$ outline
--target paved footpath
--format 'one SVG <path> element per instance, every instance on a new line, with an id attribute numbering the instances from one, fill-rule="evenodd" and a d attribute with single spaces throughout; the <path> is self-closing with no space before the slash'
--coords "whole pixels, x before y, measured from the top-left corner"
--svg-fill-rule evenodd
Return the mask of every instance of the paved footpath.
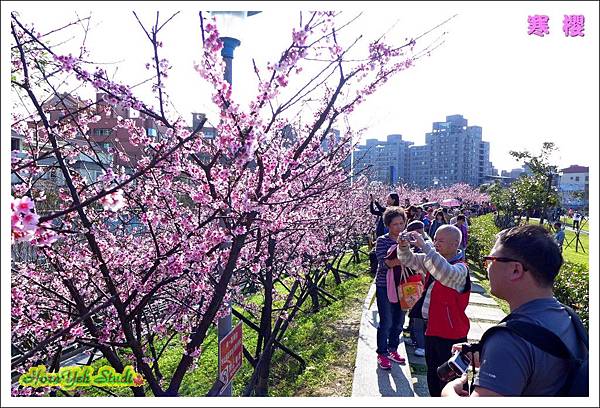
<path id="1" fill-rule="evenodd" d="M 375 292 L 375 286 L 373 282 L 364 302 L 358 341 L 355 368 L 353 380 L 352 397 L 383 397 L 388 396 L 411 397 L 428 397 L 425 358 L 413 356 L 414 349 L 410 344 L 410 339 L 403 336 L 398 352 L 402 356 L 407 359 L 407 364 L 400 365 L 394 362 L 391 370 L 387 371 L 379 368 L 376 359 L 376 330 L 378 323 L 377 303 L 371 301 Z M 478 283 L 477 278 L 471 277 L 473 283 L 469 305 L 466 311 L 471 323 L 471 327 L 468 336 L 468 341 L 478 341 L 485 330 L 500 321 L 506 315 L 497 304 Z M 408 327 L 408 316 L 405 321 L 405 327 Z M 414 374 L 410 374 L 412 365 Z"/>

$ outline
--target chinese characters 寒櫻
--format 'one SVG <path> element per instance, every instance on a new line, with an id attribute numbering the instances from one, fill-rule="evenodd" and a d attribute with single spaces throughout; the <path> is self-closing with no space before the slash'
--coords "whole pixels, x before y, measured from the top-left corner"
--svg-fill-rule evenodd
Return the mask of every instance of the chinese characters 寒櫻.
<path id="1" fill-rule="evenodd" d="M 585 17 L 582 15 L 564 15 L 563 24 L 563 31 L 566 37 L 571 37 L 584 36 Z M 542 15 L 535 15 L 531 16 L 528 16 L 528 35 L 535 35 L 543 37 L 547 34 L 550 35 L 549 24 L 550 16 Z"/>

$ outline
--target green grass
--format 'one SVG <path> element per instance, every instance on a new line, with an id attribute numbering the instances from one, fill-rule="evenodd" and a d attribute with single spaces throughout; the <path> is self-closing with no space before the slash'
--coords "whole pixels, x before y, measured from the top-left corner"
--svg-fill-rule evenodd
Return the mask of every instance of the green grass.
<path id="1" fill-rule="evenodd" d="M 576 253 L 576 240 L 574 240 L 576 235 L 573 231 L 565 230 L 565 239 L 563 243 L 563 255 L 564 259 L 572 262 L 584 264 L 589 270 L 589 235 L 580 233 L 579 237 L 580 243 L 578 246 L 578 250 Z M 567 249 L 567 243 L 570 243 L 569 247 Z M 582 245 L 585 251 L 584 253 L 582 249 Z"/>
<path id="2" fill-rule="evenodd" d="M 575 232 L 565 229 L 565 239 L 563 243 L 563 255 L 564 259 L 573 262 L 583 264 L 589 269 L 589 234 L 580 233 L 579 238 L 581 245 L 578 245 L 577 252 L 576 251 L 576 247 Z M 529 224 L 535 224 L 539 223 L 539 219 L 534 218 L 530 218 Z M 582 231 L 586 230 L 587 226 L 587 222 Z M 569 247 L 566 246 L 570 243 Z M 525 222 L 524 218 L 522 221 Z"/>
<path id="3" fill-rule="evenodd" d="M 572 228 L 573 224 L 573 220 L 567 216 L 561 216 L 561 222 L 563 226 L 566 226 Z M 580 222 L 580 224 L 583 224 L 581 230 L 582 231 L 589 232 L 589 220 L 586 216 L 586 219 L 584 223 Z M 535 223 L 539 224 L 539 218 L 530 218 L 530 223 Z M 526 220 L 523 216 L 522 221 Z M 546 219 L 544 225 L 546 225 L 547 221 Z"/>
<path id="4" fill-rule="evenodd" d="M 561 220 L 562 224 L 572 228 L 573 224 L 573 220 L 567 216 L 561 216 Z M 581 228 L 582 231 L 586 231 L 589 232 L 589 221 L 586 216 L 586 219 Z M 582 224 L 582 222 L 579 223 Z"/>
<path id="5" fill-rule="evenodd" d="M 345 267 L 351 253 L 344 255 L 340 268 L 359 275 L 358 278 L 346 279 L 345 275 L 341 275 L 343 282 L 336 286 L 331 272 L 327 278 L 325 288 L 339 300 L 326 307 L 324 303 L 319 313 L 297 316 L 288 329 L 282 343 L 302 357 L 306 362 L 306 369 L 301 372 L 299 363 L 280 350 L 275 350 L 271 371 L 269 392 L 270 396 L 293 396 L 301 392 L 302 395 L 319 395 L 319 388 L 328 383 L 332 383 L 339 373 L 331 369 L 333 364 L 353 367 L 356 353 L 357 335 L 345 336 L 341 333 L 349 316 L 356 308 L 360 310 L 372 281 L 372 277 L 368 275 L 369 263 L 366 255 L 360 254 L 361 262 L 357 264 L 351 263 Z M 211 327 L 204 342 L 198 365 L 185 375 L 179 392 L 180 396 L 204 396 L 212 386 L 218 370 L 218 345 L 215 327 Z M 159 367 L 165 379 L 171 378 L 181 358 L 183 347 L 180 336 L 176 336 L 168 347 L 159 361 Z M 233 385 L 233 396 L 241 396 L 251 377 L 253 369 L 244 357 L 242 366 L 236 375 Z M 243 338 L 244 346 L 253 354 L 257 343 L 257 332 L 244 325 Z M 85 396 L 108 396 L 103 390 L 92 388 L 85 388 Z M 110 388 L 110 391 L 120 396 L 133 396 L 130 388 Z M 263 299 L 262 293 L 258 292 L 248 300 L 260 305 Z M 103 357 L 92 364 L 95 368 L 109 364 Z M 301 308 L 309 311 L 311 304 L 310 297 Z M 278 284 L 275 289 L 280 293 L 287 294 L 282 285 Z M 274 308 L 281 307 L 284 301 L 280 300 L 274 302 Z M 152 396 L 150 389 L 146 386 L 146 396 Z M 351 396 L 351 381 L 346 396 Z M 165 340 L 157 341 L 160 347 Z M 237 319 L 233 318 L 233 325 L 237 324 Z"/>
<path id="6" fill-rule="evenodd" d="M 275 357 L 280 359 L 273 366 L 273 379 L 275 383 L 271 390 L 271 396 L 293 396 L 302 390 L 302 394 L 307 396 L 318 395 L 319 388 L 325 383 L 331 383 L 335 381 L 336 371 L 330 368 L 335 364 L 340 364 L 339 358 L 345 359 L 344 365 L 353 365 L 356 353 L 357 339 L 357 334 L 350 336 L 339 336 L 340 325 L 345 321 L 350 309 L 362 304 L 372 281 L 371 277 L 364 275 L 342 283 L 333 294 L 341 299 L 317 313 L 298 320 L 293 330 L 288 335 L 284 341 L 287 346 L 296 351 L 307 361 L 307 367 L 304 372 L 300 372 L 298 363 L 277 351 Z"/>

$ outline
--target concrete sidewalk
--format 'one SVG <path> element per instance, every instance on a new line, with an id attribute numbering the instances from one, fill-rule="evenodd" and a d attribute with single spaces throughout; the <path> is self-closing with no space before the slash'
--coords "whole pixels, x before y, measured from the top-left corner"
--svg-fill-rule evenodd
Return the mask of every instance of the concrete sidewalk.
<path id="1" fill-rule="evenodd" d="M 407 359 L 407 364 L 402 366 L 394 363 L 391 370 L 382 370 L 378 367 L 376 359 L 376 330 L 378 322 L 377 306 L 375 301 L 370 308 L 368 307 L 375 292 L 375 286 L 373 282 L 364 303 L 358 342 L 352 392 L 352 397 L 375 397 L 390 396 L 413 397 L 428 397 L 425 358 L 414 356 L 414 350 L 408 337 L 402 336 L 398 353 Z M 469 305 L 465 311 L 470 320 L 470 330 L 467 337 L 470 342 L 479 341 L 485 330 L 495 325 L 506 315 L 475 278 L 471 276 L 472 288 Z M 408 317 L 406 317 L 404 327 L 408 327 Z M 411 375 L 411 365 L 415 374 Z"/>
<path id="2" fill-rule="evenodd" d="M 392 370 L 383 370 L 378 367 L 376 349 L 376 335 L 378 323 L 377 303 L 375 301 L 369 309 L 369 305 L 375 293 L 375 285 L 372 284 L 364 302 L 358 341 L 355 368 L 353 380 L 352 397 L 382 397 L 386 396 L 409 397 L 415 397 L 412 383 L 405 344 L 401 341 L 397 352 L 407 360 L 407 364 L 402 365 L 392 363 Z"/>

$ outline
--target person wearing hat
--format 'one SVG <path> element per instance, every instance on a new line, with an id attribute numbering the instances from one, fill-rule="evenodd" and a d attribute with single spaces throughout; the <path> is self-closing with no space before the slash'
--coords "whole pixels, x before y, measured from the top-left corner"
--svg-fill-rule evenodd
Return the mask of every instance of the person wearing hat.
<path id="1" fill-rule="evenodd" d="M 415 231 L 422 235 L 424 240 L 427 241 L 431 241 L 431 239 L 427 233 L 425 231 L 425 226 L 423 222 L 418 220 L 414 220 L 410 222 L 409 222 L 407 226 L 406 231 L 409 232 Z M 411 246 L 411 249 L 416 250 L 421 250 L 415 246 Z"/>

